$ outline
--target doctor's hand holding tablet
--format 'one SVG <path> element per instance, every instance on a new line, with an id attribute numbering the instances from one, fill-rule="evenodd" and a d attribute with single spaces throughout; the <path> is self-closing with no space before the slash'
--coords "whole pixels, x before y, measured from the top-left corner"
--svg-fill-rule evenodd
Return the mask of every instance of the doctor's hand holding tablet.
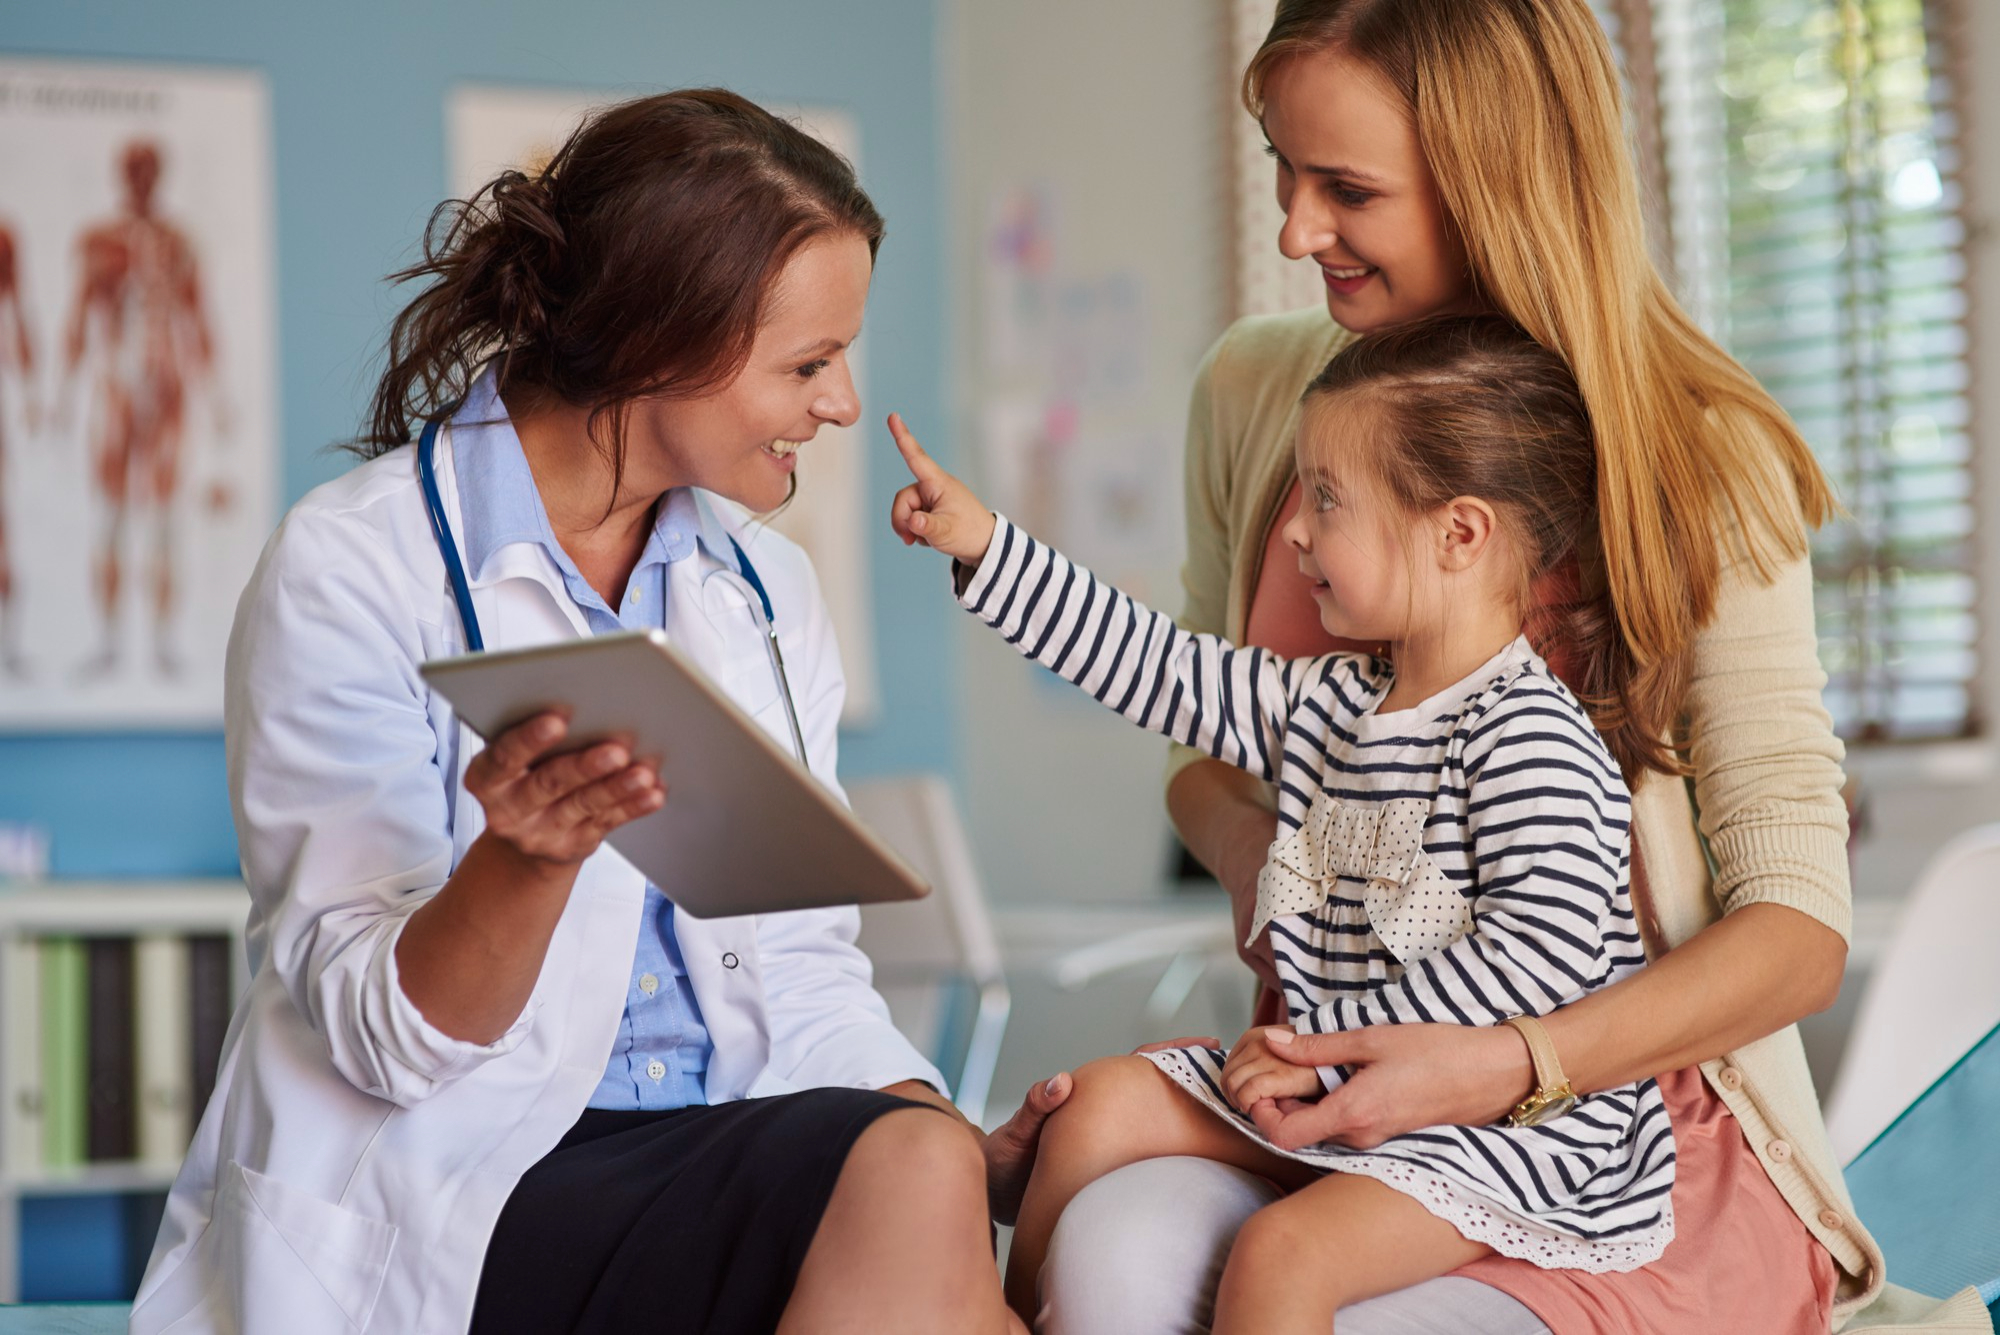
<path id="1" fill-rule="evenodd" d="M 499 803 L 511 843 L 539 857 L 542 848 L 593 851 L 599 837 L 632 863 L 679 913 L 711 918 L 913 899 L 929 893 L 928 885 L 853 815 L 811 769 L 772 619 L 756 594 L 762 582 L 746 553 L 737 553 L 744 575 L 719 570 L 706 579 L 742 579 L 749 587 L 739 632 L 754 618 L 768 651 L 777 702 L 761 711 L 767 726 L 743 710 L 728 690 L 677 649 L 663 629 L 617 633 L 500 653 L 477 653 L 424 664 L 423 677 L 453 704 L 462 720 L 504 752 L 493 771 L 468 772 L 466 786 L 491 813 Z M 781 715 L 790 750 L 774 736 Z M 546 727 L 553 742 L 523 731 Z"/>
<path id="2" fill-rule="evenodd" d="M 613 740 L 565 754 L 562 749 L 569 736 L 568 719 L 554 711 L 537 715 L 501 733 L 471 761 L 464 778 L 465 789 L 480 802 L 485 814 L 487 832 L 529 869 L 579 866 L 613 829 L 659 810 L 667 793 L 654 766 L 634 760 L 629 746 Z"/>

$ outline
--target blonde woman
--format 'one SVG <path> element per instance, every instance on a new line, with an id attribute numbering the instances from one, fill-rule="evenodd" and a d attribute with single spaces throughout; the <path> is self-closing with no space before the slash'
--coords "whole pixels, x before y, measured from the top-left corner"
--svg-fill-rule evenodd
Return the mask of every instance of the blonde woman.
<path id="1" fill-rule="evenodd" d="M 1574 578 L 1608 590 L 1638 670 L 1619 701 L 1662 745 L 1634 794 L 1633 879 L 1650 966 L 1547 1019 L 1554 1056 L 1578 1095 L 1656 1077 L 1679 1144 L 1675 1241 L 1657 1262 L 1627 1274 L 1556 1273 L 1500 1257 L 1340 1314 L 1342 1333 L 1824 1332 L 1830 1327 L 1985 1331 L 1971 1291 L 1945 1304 L 1885 1286 L 1882 1254 L 1854 1213 L 1826 1138 L 1794 1024 L 1837 996 L 1851 923 L 1839 746 L 1821 704 L 1806 540 L 1835 504 L 1806 444 L 1775 402 L 1683 314 L 1647 258 L 1612 54 L 1584 0 L 1285 0 L 1245 77 L 1245 102 L 1271 141 L 1287 256 L 1320 262 L 1327 308 L 1238 323 L 1212 349 L 1194 388 L 1187 462 L 1189 538 L 1184 625 L 1293 656 L 1334 648 L 1278 535 L 1299 504 L 1290 449 L 1302 390 L 1352 335 L 1452 310 L 1497 309 L 1570 363 L 1597 433 L 1599 541 Z M 1113 1172 L 1082 1191 L 1061 1216 L 1041 1278 L 1044 1331 L 1202 1329 L 1234 1230 L 1277 1192 L 1249 1174 L 1197 1160 L 1157 1160 Z M 1338 1092 L 1292 1112 L 1287 1141 L 1368 1147 L 1427 1125 L 1492 1123 L 1556 1081 L 1514 1028 L 1419 1024 L 1298 1038 L 1287 1059 L 1356 1072 Z M 1167 805 L 1190 849 L 1220 875 L 1246 928 L 1275 824 L 1268 793 L 1237 769 L 1183 749 L 1171 764 Z M 1541 598 L 1565 601 L 1559 580 Z"/>

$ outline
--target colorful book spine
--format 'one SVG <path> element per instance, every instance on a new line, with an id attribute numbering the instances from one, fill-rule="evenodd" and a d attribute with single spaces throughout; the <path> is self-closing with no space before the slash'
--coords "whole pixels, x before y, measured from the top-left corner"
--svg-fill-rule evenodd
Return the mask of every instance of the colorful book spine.
<path id="1" fill-rule="evenodd" d="M 134 1034 L 134 950 L 131 936 L 87 938 L 84 943 L 87 975 L 86 1052 L 88 1100 L 86 1157 L 93 1162 L 124 1161 L 136 1157 L 136 1068 Z"/>
<path id="2" fill-rule="evenodd" d="M 50 936 L 41 940 L 42 1058 L 44 1104 L 43 1165 L 52 1169 L 82 1164 L 86 1156 L 88 1103 L 86 1048 L 88 976 L 84 944 L 79 938 Z"/>
<path id="3" fill-rule="evenodd" d="M 137 1040 L 137 1150 L 140 1160 L 159 1167 L 178 1165 L 192 1137 L 191 1086 L 192 1074 L 188 944 L 179 936 L 151 935 L 136 940 L 134 954 L 135 1031 Z"/>
<path id="4" fill-rule="evenodd" d="M 4 1052 L 4 1087 L 0 1089 L 0 1169 L 11 1175 L 29 1174 L 42 1167 L 45 1103 L 43 1086 L 41 968 L 40 943 L 32 936 L 10 935 L 0 939 L 0 1052 Z"/>
<path id="5" fill-rule="evenodd" d="M 197 1122 L 213 1091 L 231 1013 L 230 938 L 220 935 L 187 937 L 189 962 L 190 1106 Z"/>

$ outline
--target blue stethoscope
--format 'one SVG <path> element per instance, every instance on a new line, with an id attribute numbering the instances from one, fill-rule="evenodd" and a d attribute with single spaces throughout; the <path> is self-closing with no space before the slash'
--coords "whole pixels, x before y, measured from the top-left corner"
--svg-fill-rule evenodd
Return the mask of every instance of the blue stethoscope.
<path id="1" fill-rule="evenodd" d="M 435 445 L 441 422 L 434 419 L 425 425 L 417 449 L 419 477 L 433 534 L 443 558 L 470 652 L 484 652 L 483 639 L 464 567 L 445 510 L 434 468 Z M 810 770 L 802 733 L 775 626 L 773 604 L 765 586 L 740 544 L 733 536 L 729 539 L 737 569 L 718 573 L 741 581 L 755 596 L 755 603 L 745 600 L 758 622 L 780 691 L 795 750 L 800 764 Z"/>

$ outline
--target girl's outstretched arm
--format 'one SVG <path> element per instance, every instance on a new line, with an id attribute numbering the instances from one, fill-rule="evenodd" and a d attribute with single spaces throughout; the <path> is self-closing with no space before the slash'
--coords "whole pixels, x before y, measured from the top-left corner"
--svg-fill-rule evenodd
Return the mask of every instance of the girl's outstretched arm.
<path id="1" fill-rule="evenodd" d="M 906 543 L 922 542 L 956 558 L 961 602 L 1019 649 L 1131 721 L 1272 781 L 1278 778 L 1286 723 L 1296 702 L 1333 667 L 1327 659 L 1284 660 L 1256 648 L 1239 650 L 1219 637 L 1185 632 L 1168 616 L 1145 607 L 989 511 L 968 488 L 933 462 L 894 415 L 889 421 L 899 449 L 916 480 L 896 494 L 891 524 Z"/>

